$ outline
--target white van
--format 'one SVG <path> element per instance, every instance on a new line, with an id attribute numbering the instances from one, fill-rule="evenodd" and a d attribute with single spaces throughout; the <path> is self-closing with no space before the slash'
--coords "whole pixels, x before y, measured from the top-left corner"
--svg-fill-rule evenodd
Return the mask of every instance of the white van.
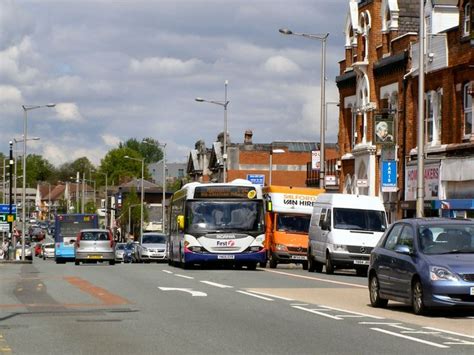
<path id="1" fill-rule="evenodd" d="M 332 274 L 335 268 L 347 268 L 356 269 L 358 275 L 366 275 L 369 264 L 369 257 L 372 250 L 378 242 L 387 227 L 387 219 L 383 204 L 378 197 L 331 193 L 325 193 L 317 196 L 312 215 L 309 229 L 308 248 L 308 270 L 321 272 L 324 264 L 327 273 Z"/>

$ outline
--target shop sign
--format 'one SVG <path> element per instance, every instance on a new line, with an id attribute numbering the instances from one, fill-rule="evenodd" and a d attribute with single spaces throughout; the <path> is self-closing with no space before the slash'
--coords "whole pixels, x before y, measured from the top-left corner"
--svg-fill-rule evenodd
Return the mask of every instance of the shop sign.
<path id="1" fill-rule="evenodd" d="M 425 191 L 424 200 L 435 200 L 439 199 L 440 170 L 440 165 L 438 161 L 437 163 L 433 163 L 425 164 L 424 169 L 424 193 Z M 405 201 L 411 201 L 416 200 L 417 180 L 417 165 L 407 165 L 405 173 Z"/>

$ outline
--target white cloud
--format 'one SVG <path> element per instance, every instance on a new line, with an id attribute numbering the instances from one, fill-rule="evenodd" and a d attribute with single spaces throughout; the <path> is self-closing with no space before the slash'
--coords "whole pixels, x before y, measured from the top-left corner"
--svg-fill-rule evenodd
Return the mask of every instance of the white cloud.
<path id="1" fill-rule="evenodd" d="M 32 48 L 30 37 L 24 37 L 18 45 L 11 46 L 0 52 L 0 76 L 13 82 L 22 83 L 33 81 L 38 74 L 38 70 L 21 63 L 24 58 L 30 59 L 36 57 L 36 55 Z"/>
<path id="2" fill-rule="evenodd" d="M 263 67 L 267 72 L 284 75 L 289 74 L 294 74 L 300 72 L 300 68 L 296 63 L 289 59 L 285 57 L 281 56 L 272 56 L 264 63 Z"/>
<path id="3" fill-rule="evenodd" d="M 0 112 L 4 112 L 13 113 L 19 112 L 21 110 L 20 106 L 24 101 L 20 90 L 13 86 L 4 85 L 0 85 Z"/>
<path id="4" fill-rule="evenodd" d="M 196 59 L 192 59 L 184 61 L 176 58 L 164 57 L 150 57 L 142 60 L 132 59 L 130 63 L 130 67 L 133 72 L 140 74 L 152 74 L 167 75 L 171 76 L 176 75 L 186 75 L 192 73 L 202 62 Z"/>
<path id="5" fill-rule="evenodd" d="M 60 104 L 56 104 L 56 118 L 60 120 L 61 121 L 73 121 L 77 122 L 83 120 L 83 118 L 79 111 L 78 106 L 74 103 L 58 103 Z"/>
<path id="6" fill-rule="evenodd" d="M 107 134 L 103 134 L 101 137 L 104 143 L 108 146 L 118 146 L 118 145 L 121 141 L 122 140 L 118 137 L 113 135 Z"/>

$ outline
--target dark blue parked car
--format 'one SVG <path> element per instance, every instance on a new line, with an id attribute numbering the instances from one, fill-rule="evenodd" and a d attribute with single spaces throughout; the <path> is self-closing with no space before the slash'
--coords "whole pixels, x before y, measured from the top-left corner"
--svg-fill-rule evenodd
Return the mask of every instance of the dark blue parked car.
<path id="1" fill-rule="evenodd" d="M 465 219 L 461 220 L 438 218 L 401 219 L 390 226 L 371 253 L 368 277 L 370 302 L 373 307 L 385 307 L 390 299 L 412 305 L 415 314 L 422 314 L 432 307 L 460 306 L 474 309 L 474 220 Z"/>

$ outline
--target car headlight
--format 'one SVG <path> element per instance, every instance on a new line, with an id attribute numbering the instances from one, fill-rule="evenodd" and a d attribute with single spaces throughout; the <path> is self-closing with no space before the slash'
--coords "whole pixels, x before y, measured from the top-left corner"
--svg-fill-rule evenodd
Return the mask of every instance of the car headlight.
<path id="1" fill-rule="evenodd" d="M 148 249 L 146 247 L 142 247 L 142 251 L 144 252 L 148 252 Z"/>
<path id="2" fill-rule="evenodd" d="M 453 273 L 444 267 L 433 266 L 431 267 L 430 268 L 430 277 L 431 281 L 457 281 L 459 280 L 457 276 Z"/>
<path id="3" fill-rule="evenodd" d="M 287 249 L 286 245 L 280 244 L 276 244 L 275 246 L 276 250 L 281 251 L 287 251 Z"/>
<path id="4" fill-rule="evenodd" d="M 334 247 L 334 251 L 347 252 L 348 250 L 346 245 L 339 245 L 335 244 Z"/>

